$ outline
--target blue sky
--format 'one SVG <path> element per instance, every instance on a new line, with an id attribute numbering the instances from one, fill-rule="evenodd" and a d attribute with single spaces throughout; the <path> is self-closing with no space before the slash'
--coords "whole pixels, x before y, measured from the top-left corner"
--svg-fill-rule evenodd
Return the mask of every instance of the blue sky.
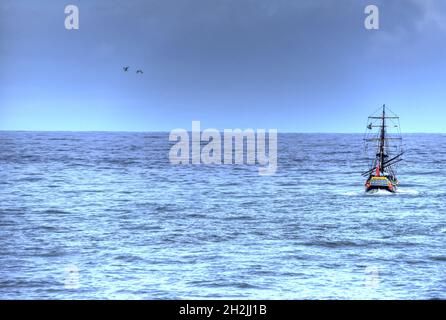
<path id="1" fill-rule="evenodd" d="M 192 120 L 201 120 L 203 128 L 276 128 L 283 132 L 363 132 L 367 116 L 384 103 L 400 115 L 403 132 L 446 132 L 446 58 L 446 3 L 442 0 L 393 0 L 379 1 L 345 0 L 170 0 L 134 1 L 99 0 L 95 1 L 21 0 L 1 0 L 0 9 L 0 130 L 64 130 L 169 131 L 175 128 L 190 128 Z M 64 8 L 68 3 L 78 5 L 80 12 L 80 30 L 69 31 L 64 28 Z M 364 28 L 364 7 L 373 3 L 380 8 L 380 30 L 371 31 Z M 122 72 L 123 65 L 129 65 L 131 72 Z M 139 68 L 145 70 L 142 76 L 133 72 Z"/>

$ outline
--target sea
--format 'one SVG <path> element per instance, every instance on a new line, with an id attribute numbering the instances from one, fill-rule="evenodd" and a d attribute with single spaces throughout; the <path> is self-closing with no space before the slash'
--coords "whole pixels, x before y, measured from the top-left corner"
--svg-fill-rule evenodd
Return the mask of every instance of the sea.
<path id="1" fill-rule="evenodd" d="M 77 132 L 18 132 L 0 131 L 0 299 L 446 299 L 446 134 L 403 134 L 406 153 L 398 171 L 400 186 L 397 193 L 365 194 L 362 172 L 369 168 L 364 156 L 362 134 L 278 134 L 278 172 L 269 176 L 260 176 L 257 165 L 172 165 L 167 157 L 172 144 L 165 133 Z"/>

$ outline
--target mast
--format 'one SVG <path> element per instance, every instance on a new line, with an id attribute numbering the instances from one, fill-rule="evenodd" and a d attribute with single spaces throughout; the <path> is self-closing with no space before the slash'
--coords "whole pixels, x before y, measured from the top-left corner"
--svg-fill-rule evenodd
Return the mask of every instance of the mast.
<path id="1" fill-rule="evenodd" d="M 382 107 L 382 111 L 379 109 L 374 113 L 368 117 L 368 124 L 366 129 L 370 131 L 370 135 L 366 132 L 364 139 L 367 153 L 367 147 L 368 143 L 373 143 L 373 153 L 368 155 L 372 160 L 369 168 L 370 169 L 363 173 L 363 176 L 371 175 L 375 170 L 377 175 L 384 175 L 386 171 L 391 175 L 395 175 L 394 167 L 398 162 L 403 161 L 401 157 L 404 153 L 401 146 L 402 137 L 401 136 L 399 122 L 399 117 L 389 109 L 387 111 L 385 103 Z M 397 133 L 391 132 L 392 128 L 397 128 Z M 380 128 L 377 132 L 372 130 L 374 128 Z M 388 142 L 394 141 L 398 141 L 393 144 Z M 393 149 L 390 152 L 389 149 Z"/>
<path id="2" fill-rule="evenodd" d="M 385 105 L 383 105 L 382 122 L 380 138 L 380 142 L 379 161 L 379 168 L 382 175 L 384 172 L 384 163 L 385 153 L 384 149 L 385 145 Z"/>

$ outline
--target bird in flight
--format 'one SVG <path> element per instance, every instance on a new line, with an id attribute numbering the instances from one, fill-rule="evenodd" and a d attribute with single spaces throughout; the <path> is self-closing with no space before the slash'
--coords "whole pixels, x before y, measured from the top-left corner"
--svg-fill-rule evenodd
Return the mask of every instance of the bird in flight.
<path id="1" fill-rule="evenodd" d="M 130 66 L 125 66 L 124 68 L 123 66 L 123 71 L 126 72 L 128 71 L 129 67 Z"/>
<path id="2" fill-rule="evenodd" d="M 143 74 L 143 71 L 140 69 L 139 69 L 135 72 L 138 74 L 139 72 L 139 74 Z"/>

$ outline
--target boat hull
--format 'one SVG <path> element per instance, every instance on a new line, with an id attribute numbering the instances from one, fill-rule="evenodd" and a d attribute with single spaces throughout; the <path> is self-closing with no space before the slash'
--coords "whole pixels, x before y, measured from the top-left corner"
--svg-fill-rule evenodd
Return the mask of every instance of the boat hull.
<path id="1" fill-rule="evenodd" d="M 385 176 L 372 176 L 366 181 L 365 186 L 366 193 L 367 192 L 375 192 L 380 190 L 384 190 L 389 192 L 394 193 L 397 191 L 397 185 L 398 183 L 396 179 L 390 179 L 389 177 Z"/>
<path id="2" fill-rule="evenodd" d="M 380 190 L 384 190 L 391 193 L 395 193 L 397 188 L 395 187 L 391 188 L 387 187 L 366 187 L 366 190 L 364 190 L 368 193 L 374 193 L 379 191 Z"/>

